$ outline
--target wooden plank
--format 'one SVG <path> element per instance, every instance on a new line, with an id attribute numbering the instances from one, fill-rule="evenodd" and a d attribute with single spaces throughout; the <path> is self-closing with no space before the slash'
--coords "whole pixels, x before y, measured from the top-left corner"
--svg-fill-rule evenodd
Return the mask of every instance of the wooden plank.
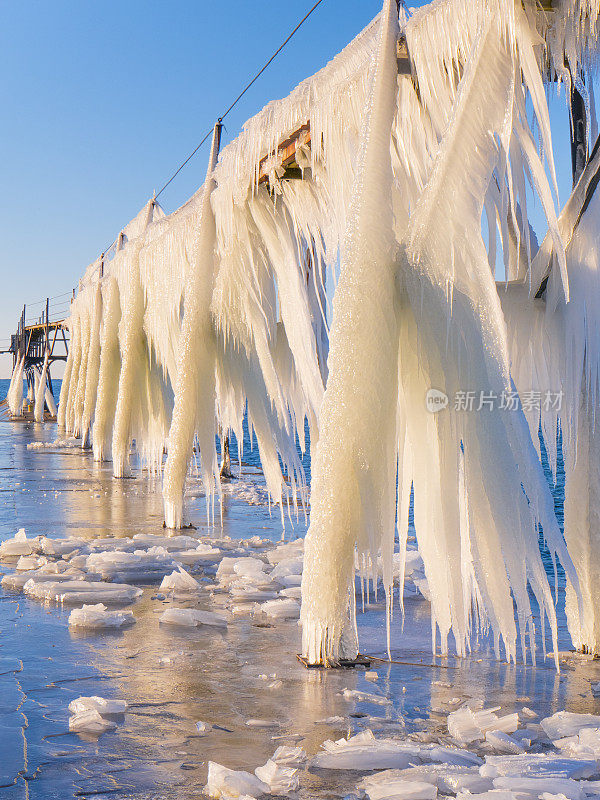
<path id="1" fill-rule="evenodd" d="M 296 144 L 301 134 L 307 131 L 307 136 L 305 141 L 306 145 L 311 143 L 310 130 L 310 125 L 308 122 L 296 130 L 288 137 L 279 144 L 276 151 L 281 158 L 281 166 L 286 170 L 300 170 L 296 161 Z M 261 184 L 268 182 L 268 174 L 265 170 L 265 166 L 275 153 L 275 151 L 264 156 L 259 163 L 259 176 L 258 183 Z M 287 178 L 298 177 L 302 175 L 291 174 Z M 283 179 L 287 179 L 284 174 Z"/>
<path id="2" fill-rule="evenodd" d="M 307 669 L 353 669 L 358 668 L 369 669 L 371 665 L 371 660 L 361 654 L 358 655 L 356 659 L 343 659 L 343 658 L 336 662 L 330 662 L 327 664 L 311 664 L 306 657 L 300 654 L 297 654 L 297 660 Z"/>

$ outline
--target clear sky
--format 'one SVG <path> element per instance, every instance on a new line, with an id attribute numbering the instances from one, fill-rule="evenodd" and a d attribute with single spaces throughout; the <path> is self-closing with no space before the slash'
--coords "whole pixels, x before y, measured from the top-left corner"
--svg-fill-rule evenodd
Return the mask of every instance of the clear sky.
<path id="1" fill-rule="evenodd" d="M 205 0 L 104 0 L 94 3 L 87 0 L 0 0 L 0 77 L 2 184 L 0 216 L 0 341 L 14 331 L 22 306 L 72 289 L 82 273 L 186 157 L 246 83 L 313 4 L 314 0 L 281 3 L 267 0 L 217 2 Z M 272 99 L 284 96 L 300 81 L 316 71 L 348 43 L 380 9 L 382 0 L 325 0 L 227 119 L 225 142 L 236 135 L 244 121 Z M 205 173 L 207 150 L 205 146 L 159 199 L 169 213 L 196 191 Z M 553 103 L 553 125 L 557 146 L 561 200 L 566 199 L 570 186 L 570 157 L 564 101 Z M 10 376 L 11 358 L 0 356 L 0 377 Z M 42 305 L 30 306 L 30 314 L 38 313 Z"/>

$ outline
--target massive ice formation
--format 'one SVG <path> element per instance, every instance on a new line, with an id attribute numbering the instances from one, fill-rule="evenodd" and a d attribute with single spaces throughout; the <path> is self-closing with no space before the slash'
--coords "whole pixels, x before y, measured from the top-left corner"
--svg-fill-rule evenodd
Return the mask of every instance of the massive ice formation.
<path id="1" fill-rule="evenodd" d="M 597 145 L 591 159 L 563 210 L 559 221 L 563 237 L 568 244 L 566 252 L 570 299 L 567 303 L 558 279 L 551 244 L 545 239 L 533 263 L 532 292 L 527 283 L 513 283 L 500 292 L 510 334 L 510 345 L 515 381 L 521 393 L 534 393 L 541 401 L 529 410 L 528 419 L 534 436 L 541 422 L 550 463 L 555 472 L 557 461 L 557 436 L 559 428 L 565 467 L 565 538 L 581 584 L 582 608 L 577 601 L 577 593 L 569 581 L 567 588 L 567 617 L 574 645 L 597 653 L 600 649 L 600 596 L 598 586 L 600 562 L 600 433 L 597 428 L 599 403 L 600 321 L 597 299 L 600 295 L 600 245 L 598 237 L 600 222 L 600 196 L 596 190 L 597 176 L 600 165 L 600 149 Z M 533 297 L 545 275 L 548 283 Z"/>
<path id="2" fill-rule="evenodd" d="M 451 630 L 459 653 L 466 651 L 473 628 L 490 626 L 509 658 L 534 635 L 529 589 L 556 636 L 554 607 L 537 546 L 537 523 L 570 576 L 569 613 L 576 642 L 592 642 L 593 634 L 577 634 L 593 616 L 591 528 L 600 498 L 587 472 L 597 470 L 593 418 L 597 393 L 593 328 L 581 331 L 595 287 L 585 214 L 571 243 L 568 220 L 555 214 L 551 131 L 544 82 L 557 79 L 582 94 L 592 120 L 593 103 L 581 77 L 596 49 L 598 0 L 573 0 L 545 13 L 534 0 L 437 0 L 409 14 L 387 0 L 381 14 L 320 72 L 300 84 L 286 99 L 268 104 L 218 156 L 214 145 L 204 187 L 168 217 L 153 198 L 121 232 L 112 247 L 85 272 L 69 318 L 71 344 L 58 412 L 58 424 L 93 446 L 95 460 L 112 460 L 115 477 L 129 475 L 134 445 L 144 467 L 163 474 L 166 525 L 183 527 L 185 476 L 194 458 L 204 481 L 210 520 L 220 487 L 215 437 L 234 433 L 241 445 L 244 413 L 257 440 L 269 494 L 281 507 L 303 495 L 305 480 L 296 441 L 303 448 L 305 419 L 310 427 L 313 468 L 312 515 L 303 581 L 303 649 L 313 662 L 356 654 L 354 591 L 355 550 L 363 575 L 375 576 L 381 563 L 391 613 L 395 529 L 400 537 L 400 577 L 403 582 L 409 497 L 414 485 L 416 530 L 431 594 L 433 636 L 445 651 Z M 548 373 L 569 387 L 565 434 L 569 467 L 566 535 L 587 596 L 578 603 L 578 581 L 564 547 L 535 447 L 537 422 L 519 411 L 461 408 L 460 393 L 498 400 L 528 386 L 514 355 L 514 339 L 531 356 L 534 339 L 516 332 L 509 300 L 501 307 L 493 279 L 500 247 L 507 280 L 521 282 L 507 295 L 532 308 L 527 292 L 544 278 L 541 257 L 552 252 L 547 308 L 558 319 Z M 550 232 L 534 264 L 536 239 L 528 220 L 529 183 L 542 204 Z M 449 407 L 435 416 L 427 411 L 424 398 L 429 388 L 447 394 Z M 22 405 L 22 362 L 17 363 L 9 394 L 11 410 Z M 550 331 L 549 317 L 538 311 L 526 321 Z M 545 431 L 555 435 L 557 414 L 544 417 Z M 326 284 L 334 287 L 339 277 L 331 315 Z"/>

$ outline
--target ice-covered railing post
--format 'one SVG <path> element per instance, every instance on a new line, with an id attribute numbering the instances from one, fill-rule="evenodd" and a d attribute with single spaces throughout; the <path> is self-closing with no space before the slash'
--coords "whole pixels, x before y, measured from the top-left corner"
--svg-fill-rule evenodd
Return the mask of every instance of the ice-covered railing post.
<path id="1" fill-rule="evenodd" d="M 97 396 L 93 429 L 93 452 L 95 461 L 110 460 L 112 455 L 111 445 L 115 410 L 117 401 L 118 387 L 121 359 L 118 336 L 118 328 L 121 317 L 121 308 L 117 280 L 110 274 L 103 279 L 101 290 L 103 314 Z"/>
<path id="2" fill-rule="evenodd" d="M 397 373 L 390 365 L 397 362 L 398 335 L 395 304 L 395 246 L 392 209 L 392 168 L 390 152 L 391 126 L 396 111 L 398 14 L 395 0 L 385 0 L 361 134 L 359 162 L 354 185 L 346 237 L 341 254 L 341 273 L 335 296 L 329 359 L 329 378 L 321 410 L 319 438 L 313 470 L 310 528 L 306 539 L 302 591 L 302 624 L 303 654 L 310 664 L 325 664 L 356 658 L 358 646 L 354 628 L 354 550 L 359 539 L 365 545 L 371 535 L 381 543 L 384 533 L 394 532 L 395 494 L 387 490 L 395 473 Z M 370 422 L 377 418 L 381 436 L 374 441 Z M 377 512 L 369 519 L 371 502 L 375 502 Z M 355 387 L 360 375 L 360 391 Z M 389 540 L 382 544 L 387 551 Z"/>
<path id="3" fill-rule="evenodd" d="M 520 390 L 537 392 L 544 400 L 541 407 L 528 416 L 532 433 L 537 436 L 540 419 L 551 466 L 557 468 L 557 433 L 559 429 L 565 468 L 564 536 L 581 588 L 581 605 L 572 581 L 567 579 L 566 608 L 568 628 L 575 648 L 584 652 L 600 654 L 600 434 L 598 430 L 600 349 L 600 197 L 597 190 L 600 173 L 600 139 L 596 143 L 588 160 L 587 116 L 592 98 L 583 99 L 577 87 L 567 83 L 566 89 L 570 115 L 573 190 L 560 215 L 559 225 L 565 244 L 569 294 L 568 303 L 558 278 L 552 241 L 546 236 L 533 262 L 531 282 L 511 285 L 501 296 L 511 338 L 511 355 L 516 384 Z M 586 91 L 582 79 L 577 86 Z M 580 71 L 579 65 L 569 75 Z"/>
<path id="4" fill-rule="evenodd" d="M 215 183 L 213 176 L 219 153 L 222 124 L 219 119 L 214 128 L 211 151 L 204 185 L 192 262 L 184 294 L 184 313 L 179 344 L 173 415 L 169 433 L 168 455 L 164 473 L 163 488 L 165 523 L 168 528 L 176 529 L 183 526 L 185 480 L 192 455 L 195 436 L 199 444 L 203 481 L 205 487 L 208 513 L 215 489 L 220 487 L 219 471 L 215 447 L 216 423 L 216 344 L 211 312 L 211 307 L 215 278 L 215 246 L 216 232 L 214 215 L 210 200 Z"/>

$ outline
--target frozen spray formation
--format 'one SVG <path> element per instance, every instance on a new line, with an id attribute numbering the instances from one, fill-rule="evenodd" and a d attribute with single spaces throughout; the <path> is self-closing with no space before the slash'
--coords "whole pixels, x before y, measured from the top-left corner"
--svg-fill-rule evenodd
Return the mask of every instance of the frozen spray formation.
<path id="1" fill-rule="evenodd" d="M 394 280 L 396 255 L 391 203 L 392 173 L 389 146 L 397 82 L 396 49 L 398 22 L 394 0 L 387 0 L 383 12 L 364 115 L 359 157 L 341 260 L 341 273 L 335 296 L 327 387 L 321 411 L 320 435 L 316 450 L 311 502 L 311 524 L 306 543 L 302 614 L 303 650 L 313 664 L 326 659 L 355 658 L 358 646 L 354 630 L 354 550 L 375 558 L 382 548 L 386 586 L 390 586 L 395 508 L 396 399 L 398 394 L 398 331 Z M 357 391 L 357 376 L 361 376 L 361 391 Z M 356 331 L 361 331 L 360 342 L 356 342 Z M 378 427 L 381 435 L 372 436 Z"/>
<path id="2" fill-rule="evenodd" d="M 479 624 L 490 625 L 511 659 L 516 656 L 515 600 L 523 650 L 531 618 L 528 581 L 556 636 L 555 614 L 538 548 L 536 522 L 541 521 L 552 549 L 569 565 L 545 480 L 521 413 L 462 413 L 451 407 L 435 417 L 427 412 L 423 401 L 430 386 L 454 398 L 463 386 L 498 396 L 511 390 L 504 321 L 481 235 L 481 214 L 490 179 L 505 187 L 508 156 L 497 143 L 507 119 L 519 114 L 510 80 L 516 69 L 517 42 L 512 38 L 514 27 L 509 4 L 485 5 L 448 123 L 425 186 L 398 241 L 400 249 L 389 279 L 392 243 L 379 255 L 378 247 L 394 236 L 392 218 L 386 219 L 381 197 L 392 196 L 385 188 L 385 166 L 391 177 L 388 137 L 378 139 L 374 114 L 389 105 L 376 94 L 386 68 L 385 51 L 379 54 L 371 108 L 364 114 L 363 148 L 379 153 L 379 171 L 371 164 L 356 180 L 365 218 L 350 229 L 334 309 L 328 380 L 317 452 L 303 589 L 303 648 L 312 663 L 356 656 L 356 643 L 340 632 L 348 618 L 352 629 L 354 566 L 346 555 L 356 547 L 371 566 L 382 553 L 384 587 L 391 606 L 391 571 L 396 515 L 403 548 L 411 484 L 415 490 L 415 524 L 432 596 L 432 639 L 439 629 L 442 653 L 447 651 L 448 633 L 453 630 L 457 652 L 465 653 L 477 608 Z M 504 143 L 507 149 L 524 146 L 508 130 Z M 363 331 L 359 343 L 350 335 L 341 332 L 350 325 Z M 367 267 L 368 282 L 359 284 L 360 268 L 351 259 Z M 366 376 L 360 395 L 356 397 L 356 375 Z M 331 473 L 344 476 L 340 484 L 328 480 Z M 340 439 L 349 446 L 347 452 L 334 443 Z M 323 588 L 334 575 L 332 593 Z M 442 219 L 443 208 L 455 211 Z M 399 479 L 396 512 L 396 471 Z M 382 281 L 380 293 L 374 275 Z M 502 498 L 511 497 L 510 509 Z"/>
<path id="3" fill-rule="evenodd" d="M 576 643 L 596 647 L 593 588 L 598 490 L 594 420 L 598 387 L 595 183 L 586 167 L 588 199 L 575 194 L 557 219 L 550 125 L 544 83 L 552 78 L 581 93 L 591 121 L 593 103 L 581 77 L 596 52 L 597 0 L 566 1 L 547 13 L 531 0 L 437 0 L 409 14 L 387 0 L 381 14 L 333 60 L 284 99 L 267 105 L 219 155 L 216 134 L 205 183 L 187 203 L 167 216 L 153 198 L 84 275 L 70 315 L 71 344 L 58 413 L 59 424 L 93 446 L 95 460 L 112 460 L 115 478 L 130 474 L 133 443 L 145 468 L 164 473 L 165 522 L 172 529 L 185 525 L 184 481 L 194 455 L 205 485 L 209 521 L 220 491 L 216 439 L 233 432 L 241 445 L 244 413 L 257 440 L 269 494 L 282 507 L 304 495 L 305 480 L 296 443 L 304 448 L 304 423 L 308 419 L 313 453 L 311 515 L 303 578 L 303 651 L 314 663 L 357 654 L 354 589 L 355 553 L 363 576 L 376 579 L 380 563 L 390 614 L 395 530 L 404 564 L 409 497 L 414 486 L 415 525 L 432 597 L 432 640 L 446 652 L 451 631 L 458 653 L 466 653 L 473 631 L 490 628 L 509 659 L 534 638 L 530 589 L 556 640 L 554 605 L 538 549 L 538 524 L 568 573 L 570 626 Z M 565 391 L 562 410 L 543 411 L 542 425 L 555 463 L 555 434 L 560 420 L 568 468 L 566 523 L 567 555 L 536 449 L 538 416 L 497 408 L 469 412 L 453 402 L 464 391 L 498 397 L 512 393 L 514 382 L 522 393 L 542 386 Z M 528 218 L 528 183 L 548 218 L 548 234 L 539 251 Z M 424 399 L 432 387 L 452 398 L 443 413 L 429 414 Z M 9 394 L 10 409 L 19 407 L 22 365 L 17 363 Z M 493 271 L 501 258 L 510 290 L 496 290 Z M 327 282 L 334 290 L 333 310 L 328 307 Z M 543 299 L 533 299 L 545 277 Z"/>
<path id="4" fill-rule="evenodd" d="M 209 199 L 215 184 L 212 175 L 217 161 L 222 126 L 219 122 L 214 129 L 210 158 L 201 203 L 200 214 L 193 254 L 193 267 L 189 272 L 184 297 L 184 313 L 180 338 L 175 400 L 169 438 L 169 452 L 164 473 L 164 489 L 165 521 L 168 528 L 181 528 L 183 523 L 183 500 L 185 480 L 195 435 L 197 436 L 202 460 L 202 479 L 208 495 L 212 495 L 216 489 L 220 490 L 219 472 L 214 443 L 217 431 L 215 422 L 216 400 L 216 345 L 210 310 L 214 287 L 215 265 L 215 219 Z"/>
<path id="5" fill-rule="evenodd" d="M 567 246 L 569 299 L 566 303 L 555 265 L 551 244 L 545 239 L 533 262 L 532 292 L 526 282 L 513 282 L 499 291 L 511 335 L 510 344 L 514 376 L 517 387 L 538 393 L 542 398 L 541 421 L 550 464 L 555 472 L 557 461 L 557 431 L 560 427 L 565 469 L 565 538 L 581 584 L 583 608 L 577 602 L 577 593 L 570 581 L 567 585 L 567 618 L 574 645 L 597 653 L 600 647 L 600 625 L 598 587 L 600 512 L 600 445 L 598 429 L 600 320 L 596 299 L 600 294 L 600 252 L 598 238 L 600 222 L 600 196 L 594 192 L 594 180 L 600 166 L 600 153 L 597 146 L 559 219 L 562 234 Z M 527 417 L 533 434 L 540 423 L 540 415 L 531 409 Z"/>

